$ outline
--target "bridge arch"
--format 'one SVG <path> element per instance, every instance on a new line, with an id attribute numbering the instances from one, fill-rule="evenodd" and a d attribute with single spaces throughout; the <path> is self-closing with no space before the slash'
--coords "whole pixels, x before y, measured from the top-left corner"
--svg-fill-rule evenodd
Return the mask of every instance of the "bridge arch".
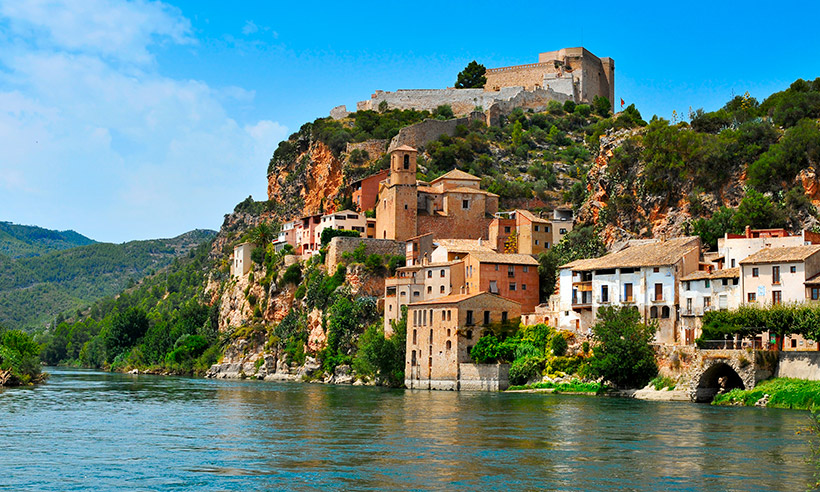
<path id="1" fill-rule="evenodd" d="M 733 367 L 725 362 L 717 362 L 712 364 L 702 372 L 697 382 L 695 397 L 695 402 L 711 402 L 718 393 L 724 393 L 737 388 L 742 389 L 746 389 L 743 379 Z"/>

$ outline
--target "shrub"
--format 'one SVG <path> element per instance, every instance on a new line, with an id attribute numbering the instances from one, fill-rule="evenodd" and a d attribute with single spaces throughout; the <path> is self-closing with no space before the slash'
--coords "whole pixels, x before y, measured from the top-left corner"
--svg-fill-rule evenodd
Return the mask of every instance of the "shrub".
<path id="1" fill-rule="evenodd" d="M 590 360 L 590 370 L 598 376 L 620 387 L 640 388 L 646 385 L 657 373 L 657 364 L 650 344 L 657 328 L 655 324 L 646 325 L 642 323 L 640 313 L 635 309 L 628 307 L 601 307 L 598 311 L 598 321 L 592 328 L 593 336 L 598 343 L 593 349 L 593 356 Z"/>
<path id="2" fill-rule="evenodd" d="M 323 247 L 329 244 L 332 238 L 337 237 L 360 237 L 361 234 L 357 231 L 350 230 L 326 228 L 322 230 L 321 237 L 321 246 Z"/>
<path id="3" fill-rule="evenodd" d="M 564 356 L 567 350 L 568 346 L 567 341 L 561 333 L 558 333 L 552 338 L 550 346 L 552 353 L 555 356 L 560 357 Z"/>
<path id="4" fill-rule="evenodd" d="M 509 377 L 510 383 L 514 385 L 519 385 L 524 384 L 528 381 L 540 375 L 540 373 L 544 366 L 544 359 L 540 357 L 526 357 L 521 359 L 516 359 L 512 364 L 510 368 Z"/>
<path id="5" fill-rule="evenodd" d="M 301 282 L 302 272 L 300 264 L 296 263 L 288 267 L 283 275 L 281 280 L 283 285 L 292 284 L 297 284 Z"/>

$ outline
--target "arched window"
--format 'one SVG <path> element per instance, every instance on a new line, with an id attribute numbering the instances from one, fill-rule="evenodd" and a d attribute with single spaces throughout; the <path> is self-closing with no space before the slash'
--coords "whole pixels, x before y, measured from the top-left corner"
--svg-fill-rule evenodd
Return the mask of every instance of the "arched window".
<path id="1" fill-rule="evenodd" d="M 433 342 L 433 329 L 430 329 L 429 338 L 429 343 L 432 344 Z"/>
<path id="2" fill-rule="evenodd" d="M 415 328 L 413 331 L 413 336 L 412 338 L 413 342 L 412 342 L 414 345 L 417 344 L 417 331 Z"/>
<path id="3" fill-rule="evenodd" d="M 653 319 L 658 318 L 658 313 L 657 306 L 651 306 L 650 311 L 650 318 L 652 318 Z"/>
<path id="4" fill-rule="evenodd" d="M 663 306 L 661 310 L 661 318 L 662 318 L 666 319 L 670 317 L 670 308 L 667 306 Z"/>
<path id="5" fill-rule="evenodd" d="M 447 337 L 450 337 L 451 335 L 451 330 L 449 329 L 447 329 Z"/>
<path id="6" fill-rule="evenodd" d="M 403 165 L 404 169 L 409 169 L 410 165 L 410 158 L 409 154 L 405 154 L 404 157 L 404 161 Z"/>
<path id="7" fill-rule="evenodd" d="M 451 346 L 452 344 L 450 340 L 447 340 L 446 345 L 446 350 L 451 350 Z"/>

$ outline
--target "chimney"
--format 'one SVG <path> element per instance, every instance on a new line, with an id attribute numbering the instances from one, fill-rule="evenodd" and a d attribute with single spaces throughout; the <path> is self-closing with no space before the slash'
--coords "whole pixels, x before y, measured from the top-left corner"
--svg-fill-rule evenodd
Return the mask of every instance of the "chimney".
<path id="1" fill-rule="evenodd" d="M 745 236 L 746 238 L 750 238 L 752 237 L 751 232 L 751 228 L 748 224 L 745 228 Z"/>

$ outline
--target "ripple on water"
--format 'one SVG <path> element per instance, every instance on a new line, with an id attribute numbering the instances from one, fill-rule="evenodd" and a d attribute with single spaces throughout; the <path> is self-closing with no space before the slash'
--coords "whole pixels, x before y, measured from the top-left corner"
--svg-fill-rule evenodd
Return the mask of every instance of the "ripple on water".
<path id="1" fill-rule="evenodd" d="M 804 460 L 808 449 L 803 437 L 794 433 L 808 421 L 805 413 L 770 409 L 720 408 L 682 403 L 664 403 L 590 397 L 408 391 L 371 388 L 125 375 L 88 371 L 55 369 L 48 383 L 39 387 L 0 391 L 0 490 L 108 490 L 119 489 L 234 490 L 238 489 L 341 490 L 415 489 L 602 490 L 804 490 L 813 470 Z"/>

